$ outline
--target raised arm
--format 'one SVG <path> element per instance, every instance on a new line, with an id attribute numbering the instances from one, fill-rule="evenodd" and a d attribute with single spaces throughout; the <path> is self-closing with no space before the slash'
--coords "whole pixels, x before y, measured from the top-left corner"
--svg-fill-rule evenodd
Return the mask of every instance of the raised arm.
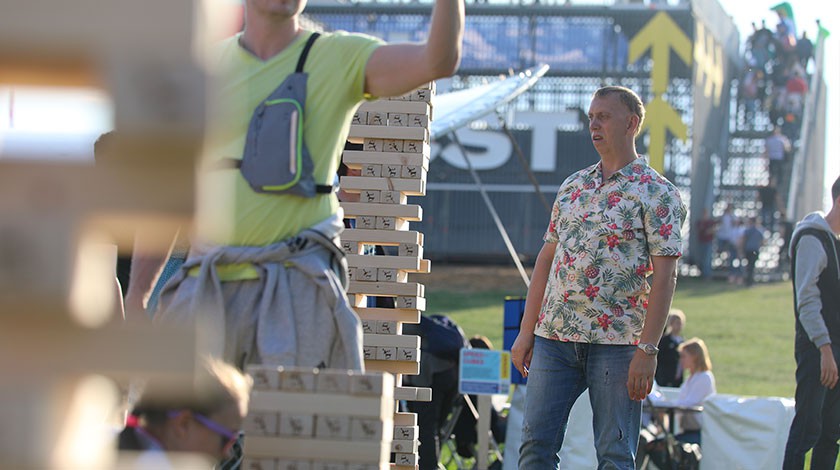
<path id="1" fill-rule="evenodd" d="M 365 73 L 365 92 L 378 97 L 402 95 L 425 83 L 451 75 L 456 71 L 460 61 L 461 47 L 464 25 L 464 0 L 437 0 L 434 7 L 427 42 L 418 44 L 390 44 L 377 48 L 368 61 Z"/>

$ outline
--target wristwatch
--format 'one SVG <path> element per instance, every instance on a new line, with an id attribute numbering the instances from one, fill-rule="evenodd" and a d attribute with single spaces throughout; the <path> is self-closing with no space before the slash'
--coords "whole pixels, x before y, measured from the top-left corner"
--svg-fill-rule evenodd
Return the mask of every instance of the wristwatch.
<path id="1" fill-rule="evenodd" d="M 659 348 L 655 345 L 651 343 L 640 343 L 636 346 L 648 355 L 657 355 L 659 351 Z"/>

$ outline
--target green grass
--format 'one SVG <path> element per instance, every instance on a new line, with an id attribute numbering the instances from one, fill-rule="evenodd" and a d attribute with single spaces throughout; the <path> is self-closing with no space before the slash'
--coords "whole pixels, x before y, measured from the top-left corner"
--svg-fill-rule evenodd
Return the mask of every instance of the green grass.
<path id="1" fill-rule="evenodd" d="M 754 396 L 773 396 L 792 397 L 795 389 L 793 349 L 794 326 L 792 289 L 789 282 L 758 284 L 750 288 L 736 287 L 720 281 L 703 281 L 692 278 L 680 278 L 672 305 L 686 312 L 687 320 L 683 333 L 684 338 L 700 337 L 708 344 L 719 393 Z M 523 296 L 526 291 L 518 284 L 509 291 L 484 291 L 463 293 L 441 290 L 427 291 L 427 313 L 445 313 L 460 325 L 468 335 L 483 335 L 488 337 L 496 348 L 502 348 L 504 296 Z"/>

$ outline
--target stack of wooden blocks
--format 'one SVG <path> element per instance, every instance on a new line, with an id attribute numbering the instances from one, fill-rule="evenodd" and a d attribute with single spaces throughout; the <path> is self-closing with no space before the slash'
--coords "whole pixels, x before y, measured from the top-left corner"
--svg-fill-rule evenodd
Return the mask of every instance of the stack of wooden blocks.
<path id="1" fill-rule="evenodd" d="M 389 457 L 392 445 L 394 398 L 394 376 L 386 373 L 355 373 L 351 371 L 257 365 L 249 366 L 247 372 L 255 382 L 244 427 L 246 436 L 244 470 L 384 470 L 389 469 Z"/>
<path id="2" fill-rule="evenodd" d="M 402 323 L 419 323 L 421 311 L 425 310 L 424 285 L 408 280 L 409 273 L 429 273 L 431 263 L 423 258 L 423 234 L 409 229 L 409 222 L 422 220 L 422 208 L 418 205 L 407 204 L 407 196 L 424 196 L 430 153 L 429 124 L 432 117 L 432 98 L 435 91 L 433 82 L 404 96 L 362 104 L 354 117 L 349 140 L 363 144 L 363 150 L 346 150 L 342 159 L 349 168 L 360 170 L 360 176 L 341 177 L 340 186 L 345 192 L 359 192 L 360 202 L 341 202 L 347 219 L 355 219 L 355 227 L 344 232 L 341 238 L 350 269 L 349 299 L 363 323 L 365 363 L 367 369 L 393 373 L 396 377 L 395 399 L 410 401 L 431 401 L 431 388 L 402 387 L 402 376 L 419 374 L 420 337 L 402 334 Z M 418 435 L 417 416 L 412 413 L 394 413 L 393 469 L 417 468 Z M 393 297 L 395 308 L 369 307 L 369 297 Z M 396 255 L 365 255 L 371 245 L 382 245 L 396 251 Z"/>

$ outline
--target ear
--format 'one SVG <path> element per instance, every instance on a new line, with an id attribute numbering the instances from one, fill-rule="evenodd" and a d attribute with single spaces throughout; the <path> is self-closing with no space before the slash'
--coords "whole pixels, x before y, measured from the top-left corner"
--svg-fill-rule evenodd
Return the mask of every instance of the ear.
<path id="1" fill-rule="evenodd" d="M 635 135 L 636 128 L 638 127 L 639 122 L 639 118 L 636 114 L 631 114 L 629 121 L 628 119 L 628 123 L 627 130 L 629 131 Z"/>

